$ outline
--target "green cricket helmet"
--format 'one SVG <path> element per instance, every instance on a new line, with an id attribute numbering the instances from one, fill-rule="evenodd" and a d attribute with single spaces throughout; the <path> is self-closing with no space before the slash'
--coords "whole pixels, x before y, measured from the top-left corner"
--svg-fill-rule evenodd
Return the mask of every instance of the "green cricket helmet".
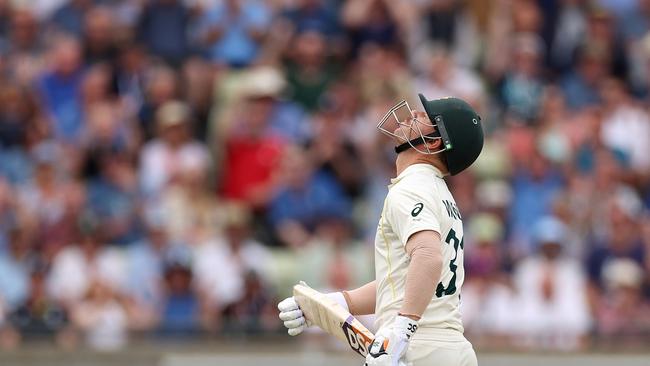
<path id="1" fill-rule="evenodd" d="M 419 98 L 430 121 L 429 123 L 413 118 L 409 118 L 405 121 L 401 121 L 397 114 L 398 109 L 406 108 L 412 117 L 413 112 L 406 101 L 402 101 L 389 110 L 377 127 L 384 133 L 404 142 L 394 148 L 398 154 L 408 149 L 412 148 L 421 153 L 429 155 L 443 153 L 450 175 L 456 175 L 469 167 L 479 156 L 483 146 L 484 138 L 481 123 L 481 118 L 469 104 L 460 99 L 451 97 L 433 100 L 428 100 L 420 93 Z M 424 143 L 438 139 L 442 140 L 441 148 L 437 150 L 432 150 Z M 393 129 L 386 126 L 392 115 L 398 126 L 408 127 Z"/>

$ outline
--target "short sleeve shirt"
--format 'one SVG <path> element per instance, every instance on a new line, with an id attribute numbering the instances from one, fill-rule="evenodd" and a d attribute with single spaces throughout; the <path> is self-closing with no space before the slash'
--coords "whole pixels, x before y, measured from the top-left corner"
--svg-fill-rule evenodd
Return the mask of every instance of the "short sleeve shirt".
<path id="1" fill-rule="evenodd" d="M 420 327 L 451 329 L 463 331 L 459 307 L 460 291 L 464 278 L 463 253 L 463 231 L 460 213 L 440 171 L 428 164 L 416 164 L 410 166 L 391 182 L 379 222 L 375 242 L 375 263 L 377 286 L 377 300 L 376 304 L 377 326 L 384 326 L 394 319 L 403 304 L 407 270 L 410 260 L 405 248 L 406 243 L 411 235 L 424 230 L 431 230 L 440 234 L 443 260 L 443 266 L 440 281 L 436 286 L 436 290 L 420 321 Z"/>

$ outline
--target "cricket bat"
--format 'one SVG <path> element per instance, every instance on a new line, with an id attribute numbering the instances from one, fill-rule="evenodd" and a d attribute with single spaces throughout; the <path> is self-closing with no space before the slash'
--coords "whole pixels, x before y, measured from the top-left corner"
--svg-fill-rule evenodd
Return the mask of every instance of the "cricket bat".
<path id="1" fill-rule="evenodd" d="M 306 321 L 312 325 L 316 325 L 326 332 L 342 341 L 347 342 L 352 349 L 363 357 L 365 357 L 372 342 L 374 335 L 351 314 L 335 301 L 327 297 L 326 295 L 315 290 L 303 283 L 294 286 L 293 291 L 294 298 L 300 307 L 305 317 Z"/>

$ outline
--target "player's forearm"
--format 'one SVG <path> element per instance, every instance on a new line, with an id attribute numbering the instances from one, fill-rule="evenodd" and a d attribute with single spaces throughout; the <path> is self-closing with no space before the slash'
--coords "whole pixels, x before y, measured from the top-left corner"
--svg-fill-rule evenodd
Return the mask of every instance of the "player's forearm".
<path id="1" fill-rule="evenodd" d="M 348 305 L 349 312 L 354 315 L 363 315 L 374 314 L 375 310 L 376 296 L 376 282 L 372 281 L 356 289 L 348 291 L 342 291 Z"/>
<path id="2" fill-rule="evenodd" d="M 411 258 L 406 279 L 404 301 L 400 310 L 400 314 L 417 319 L 421 317 L 432 298 L 437 284 L 440 280 L 442 265 L 442 255 L 440 245 L 440 239 L 438 234 L 432 231 L 427 231 L 414 234 L 409 240 L 407 244 L 406 249 Z"/>

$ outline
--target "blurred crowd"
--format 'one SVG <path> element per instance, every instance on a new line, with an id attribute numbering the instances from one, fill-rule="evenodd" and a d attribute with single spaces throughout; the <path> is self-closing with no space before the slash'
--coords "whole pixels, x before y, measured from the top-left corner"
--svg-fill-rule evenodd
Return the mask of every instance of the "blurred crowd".
<path id="1" fill-rule="evenodd" d="M 406 98 L 415 109 L 417 91 L 431 99 L 454 95 L 470 102 L 484 118 L 487 138 L 482 156 L 469 172 L 447 179 L 465 221 L 466 279 L 461 299 L 467 336 L 479 346 L 561 349 L 645 345 L 650 341 L 650 0 L 0 0 L 0 348 L 14 348 L 33 339 L 45 339 L 70 349 L 84 344 L 99 350 L 118 350 L 135 337 L 186 339 L 224 334 L 261 334 L 281 332 L 274 304 L 300 279 L 321 290 L 349 289 L 373 279 L 373 237 L 389 178 L 395 174 L 392 144 L 374 129 L 383 114 L 396 102 Z"/>

